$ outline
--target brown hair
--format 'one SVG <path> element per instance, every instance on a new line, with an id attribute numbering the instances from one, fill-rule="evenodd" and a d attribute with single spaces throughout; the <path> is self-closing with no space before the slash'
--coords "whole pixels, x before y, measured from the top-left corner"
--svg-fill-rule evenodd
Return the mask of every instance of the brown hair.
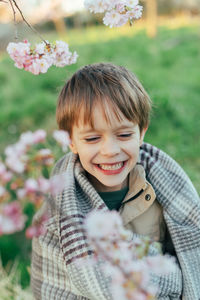
<path id="1" fill-rule="evenodd" d="M 109 123 L 109 107 L 113 108 L 113 111 L 120 122 L 121 118 L 121 115 L 125 116 L 128 120 L 138 124 L 141 130 L 148 126 L 149 122 L 151 107 L 151 101 L 147 93 L 135 75 L 123 67 L 114 65 L 110 63 L 99 63 L 85 66 L 76 72 L 66 83 L 62 89 L 59 96 L 58 101 L 56 115 L 58 125 L 60 129 L 68 131 L 71 136 L 73 125 L 77 125 L 80 119 L 80 112 L 83 112 L 83 120 L 85 124 L 89 122 L 93 128 L 92 109 L 97 102 L 102 104 L 106 119 Z"/>

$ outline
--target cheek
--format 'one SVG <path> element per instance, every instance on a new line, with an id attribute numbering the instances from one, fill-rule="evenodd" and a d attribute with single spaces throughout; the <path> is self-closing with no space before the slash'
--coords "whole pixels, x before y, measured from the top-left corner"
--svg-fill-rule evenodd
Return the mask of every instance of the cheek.
<path id="1" fill-rule="evenodd" d="M 87 165 L 91 163 L 92 159 L 92 155 L 88 153 L 88 152 L 85 148 L 85 151 L 83 147 L 81 151 L 82 152 L 77 153 L 79 154 L 79 158 L 82 164 L 83 165 Z"/>
<path id="2" fill-rule="evenodd" d="M 140 146 L 139 140 L 135 140 L 133 141 L 128 144 L 127 145 L 125 150 L 124 148 L 124 150 L 130 157 L 134 159 L 134 160 L 138 158 Z"/>
<path id="3" fill-rule="evenodd" d="M 138 152 L 140 147 L 140 139 L 138 138 L 139 139 L 135 139 L 128 141 L 124 147 L 124 149 L 127 149 L 127 151 L 132 152 Z"/>

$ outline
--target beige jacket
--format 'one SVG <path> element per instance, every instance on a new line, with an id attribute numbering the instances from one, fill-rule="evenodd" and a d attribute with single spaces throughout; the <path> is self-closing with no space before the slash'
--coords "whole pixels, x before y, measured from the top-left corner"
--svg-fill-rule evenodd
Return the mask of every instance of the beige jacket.
<path id="1" fill-rule="evenodd" d="M 162 243 L 164 242 L 166 230 L 166 227 L 163 215 L 163 211 L 161 206 L 156 199 L 156 195 L 153 188 L 150 183 L 146 180 L 144 168 L 140 165 L 136 165 L 129 175 L 129 190 L 125 198 L 122 203 L 119 212 L 123 220 L 123 223 L 126 228 L 138 234 L 144 235 L 148 236 L 155 241 Z"/>

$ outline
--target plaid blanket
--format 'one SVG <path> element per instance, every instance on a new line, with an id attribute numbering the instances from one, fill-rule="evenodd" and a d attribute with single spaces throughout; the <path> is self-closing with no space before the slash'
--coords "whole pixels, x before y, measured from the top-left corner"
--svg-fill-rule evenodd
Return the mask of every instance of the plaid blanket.
<path id="1" fill-rule="evenodd" d="M 93 252 L 88 242 L 82 225 L 85 215 L 92 209 L 108 210 L 103 201 L 88 180 L 76 154 L 68 153 L 56 164 L 53 174 L 65 173 L 66 179 L 66 186 L 63 192 L 46 202 L 41 210 L 35 217 L 36 222 L 44 210 L 49 210 L 50 217 L 47 224 L 47 234 L 33 239 L 31 283 L 35 299 L 50 300 L 58 299 L 81 300 L 107 300 L 112 299 L 109 289 L 110 278 L 104 276 L 101 271 L 101 260 L 94 266 L 89 265 L 79 268 L 74 260 L 79 258 L 91 256 Z M 174 245 L 178 259 L 178 263 L 174 272 L 166 275 L 153 275 L 151 280 L 159 285 L 157 300 L 167 300 L 171 299 L 200 300 L 200 199 L 191 182 L 179 165 L 165 153 L 150 144 L 143 143 L 140 152 L 139 163 L 144 166 L 148 180 L 152 185 L 156 193 L 157 199 L 163 207 L 164 217 Z M 151 255 L 158 254 L 152 245 Z"/>

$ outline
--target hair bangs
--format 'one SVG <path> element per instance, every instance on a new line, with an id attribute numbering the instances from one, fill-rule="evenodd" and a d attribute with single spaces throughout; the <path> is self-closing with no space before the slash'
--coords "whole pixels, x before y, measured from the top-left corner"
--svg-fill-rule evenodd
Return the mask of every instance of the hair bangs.
<path id="1" fill-rule="evenodd" d="M 59 128 L 68 131 L 71 135 L 73 126 L 81 123 L 88 124 L 93 128 L 94 128 L 95 121 L 93 117 L 93 110 L 96 105 L 100 105 L 106 122 L 111 124 L 114 116 L 120 122 L 125 118 L 134 123 L 138 124 L 141 130 L 148 127 L 151 108 L 151 100 L 141 84 L 138 80 L 135 75 L 123 67 L 118 66 L 108 63 L 101 63 L 99 64 L 87 65 L 76 72 L 68 81 L 63 88 L 58 99 L 57 112 L 57 121 Z"/>

